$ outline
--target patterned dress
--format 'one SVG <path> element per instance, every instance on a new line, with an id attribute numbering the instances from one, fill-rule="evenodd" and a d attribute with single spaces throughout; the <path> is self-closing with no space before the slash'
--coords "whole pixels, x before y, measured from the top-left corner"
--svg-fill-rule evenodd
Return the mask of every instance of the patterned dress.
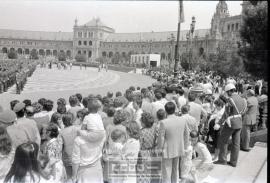
<path id="1" fill-rule="evenodd" d="M 159 165 L 154 164 L 158 161 L 156 161 L 157 155 L 155 152 L 157 144 L 157 140 L 158 130 L 156 124 L 155 124 L 150 128 L 144 128 L 141 130 L 140 139 L 139 138 L 140 144 L 140 149 L 138 162 L 137 167 L 137 171 L 138 179 L 137 179 L 139 183 L 144 183 L 157 182 L 159 181 L 154 178 L 158 172 L 155 171 L 154 168 Z"/>
<path id="2" fill-rule="evenodd" d="M 50 140 L 49 140 L 46 145 L 44 150 L 45 154 L 49 157 L 49 161 L 54 163 L 53 170 L 53 172 L 50 178 L 51 181 L 58 183 L 64 183 L 66 179 L 66 173 L 65 168 L 63 164 L 62 157 L 62 139 L 60 138 L 54 138 Z"/>

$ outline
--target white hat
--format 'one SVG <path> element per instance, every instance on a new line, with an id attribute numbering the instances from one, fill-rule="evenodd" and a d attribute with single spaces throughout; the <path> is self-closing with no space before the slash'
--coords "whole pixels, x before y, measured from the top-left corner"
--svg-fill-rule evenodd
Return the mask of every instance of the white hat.
<path id="1" fill-rule="evenodd" d="M 206 89 L 205 94 L 208 95 L 212 95 L 212 91 L 210 89 Z"/>
<path id="2" fill-rule="evenodd" d="M 226 85 L 225 88 L 225 92 L 230 91 L 228 90 L 236 89 L 234 84 L 230 83 Z"/>

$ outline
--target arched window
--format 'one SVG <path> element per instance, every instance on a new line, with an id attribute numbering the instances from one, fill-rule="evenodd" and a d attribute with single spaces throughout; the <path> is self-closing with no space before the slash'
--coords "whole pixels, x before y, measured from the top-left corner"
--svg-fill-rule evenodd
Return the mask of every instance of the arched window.
<path id="1" fill-rule="evenodd" d="M 232 31 L 234 31 L 234 24 L 232 24 L 232 28 L 231 26 Z"/>
<path id="2" fill-rule="evenodd" d="M 81 52 L 82 51 L 78 50 L 78 54 L 81 54 Z"/>
<path id="3" fill-rule="evenodd" d="M 107 53 L 104 51 L 103 53 L 102 51 L 102 56 L 105 57 L 106 57 Z"/>
<path id="4" fill-rule="evenodd" d="M 78 45 L 81 45 L 81 41 L 78 41 Z"/>
<path id="5" fill-rule="evenodd" d="M 3 53 L 7 53 L 8 51 L 6 47 L 3 47 L 2 50 Z"/>
<path id="6" fill-rule="evenodd" d="M 88 58 L 91 58 L 92 56 L 92 51 L 89 51 L 88 54 Z"/>
<path id="7" fill-rule="evenodd" d="M 89 45 L 92 46 L 92 41 L 89 41 Z"/>
<path id="8" fill-rule="evenodd" d="M 17 52 L 19 53 L 17 54 L 22 54 L 22 48 L 18 48 Z"/>
<path id="9" fill-rule="evenodd" d="M 30 53 L 29 49 L 25 49 L 25 54 L 29 55 L 28 54 Z"/>
<path id="10" fill-rule="evenodd" d="M 84 41 L 84 45 L 86 46 L 87 45 L 87 41 Z"/>
<path id="11" fill-rule="evenodd" d="M 237 31 L 239 28 L 239 24 L 237 22 L 236 25 L 235 30 Z"/>
<path id="12" fill-rule="evenodd" d="M 228 32 L 230 31 L 230 25 L 227 26 Z"/>
<path id="13" fill-rule="evenodd" d="M 53 50 L 53 56 L 57 56 L 57 50 Z"/>
<path id="14" fill-rule="evenodd" d="M 113 52 L 109 52 L 109 58 L 112 58 L 113 56 Z"/>

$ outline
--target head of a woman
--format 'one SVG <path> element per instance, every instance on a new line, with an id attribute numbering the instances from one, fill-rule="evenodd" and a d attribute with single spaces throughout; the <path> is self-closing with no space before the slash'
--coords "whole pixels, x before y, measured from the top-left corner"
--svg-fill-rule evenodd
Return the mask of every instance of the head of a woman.
<path id="1" fill-rule="evenodd" d="M 11 151 L 12 147 L 12 144 L 11 139 L 7 132 L 6 128 L 4 126 L 0 126 L 0 154 L 4 155 L 8 155 Z"/>
<path id="2" fill-rule="evenodd" d="M 58 134 L 59 134 L 58 127 L 56 124 L 52 123 L 50 123 L 46 129 L 46 134 L 49 139 L 57 138 Z"/>
<path id="3" fill-rule="evenodd" d="M 147 112 L 143 112 L 141 116 L 141 118 L 142 126 L 146 128 L 151 128 L 152 127 L 154 123 L 154 119 L 152 115 L 151 114 Z"/>
<path id="4" fill-rule="evenodd" d="M 40 170 L 37 158 L 38 155 L 39 145 L 33 142 L 28 142 L 22 144 L 17 147 L 14 158 L 14 161 L 6 177 L 4 182 L 10 182 L 10 181 L 12 177 L 14 178 L 14 182 L 25 182 L 25 178 L 27 174 L 28 173 L 29 173 L 32 180 L 31 182 L 39 182 L 39 172 Z M 37 176 L 34 176 L 34 172 L 35 174 Z"/>
<path id="5" fill-rule="evenodd" d="M 117 125 L 123 123 L 127 120 L 127 115 L 124 110 L 119 110 L 115 112 L 113 122 L 116 126 Z"/>
<path id="6" fill-rule="evenodd" d="M 134 138 L 134 139 L 138 140 L 140 136 L 140 128 L 136 121 L 131 121 L 131 123 L 130 121 L 126 127 L 127 132 L 130 138 Z"/>
<path id="7" fill-rule="evenodd" d="M 73 114 L 68 112 L 68 113 L 63 114 L 62 116 L 62 120 L 65 127 L 68 127 L 72 125 L 73 121 Z"/>
<path id="8" fill-rule="evenodd" d="M 51 118 L 51 121 L 50 122 L 55 124 L 59 126 L 59 125 L 62 120 L 62 115 L 60 113 L 56 112 L 54 113 L 53 114 Z"/>

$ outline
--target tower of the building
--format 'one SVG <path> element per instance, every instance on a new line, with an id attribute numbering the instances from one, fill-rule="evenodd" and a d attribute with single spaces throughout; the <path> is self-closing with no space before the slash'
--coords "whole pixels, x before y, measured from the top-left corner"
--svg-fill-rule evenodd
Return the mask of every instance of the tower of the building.
<path id="1" fill-rule="evenodd" d="M 216 10 L 212 18 L 211 25 L 211 29 L 210 33 L 213 38 L 217 39 L 221 39 L 221 20 L 229 16 L 228 7 L 226 2 L 222 0 L 220 0 L 217 5 L 216 8 Z"/>

